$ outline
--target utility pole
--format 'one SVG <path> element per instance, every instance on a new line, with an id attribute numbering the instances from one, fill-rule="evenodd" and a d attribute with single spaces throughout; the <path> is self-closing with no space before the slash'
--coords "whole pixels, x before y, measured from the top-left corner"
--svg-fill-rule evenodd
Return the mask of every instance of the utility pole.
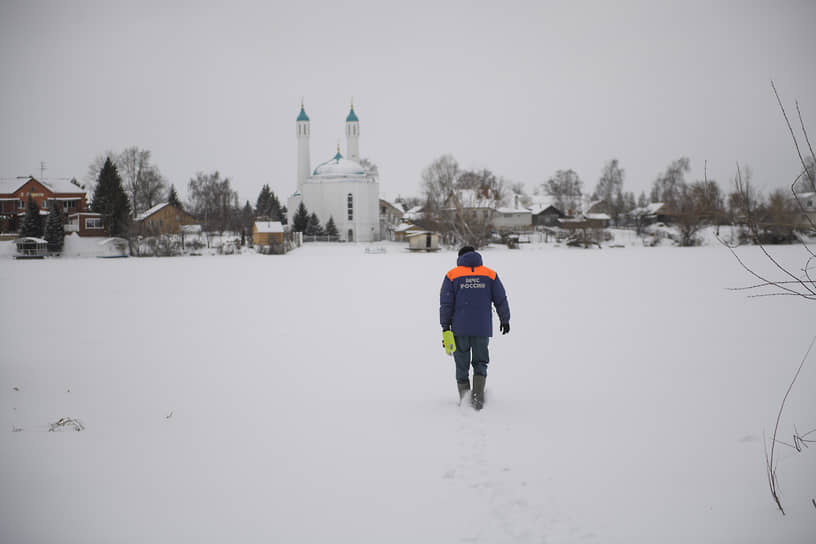
<path id="1" fill-rule="evenodd" d="M 41 181 L 44 180 L 44 173 L 47 168 L 46 165 L 47 164 L 43 161 L 41 161 L 40 164 L 40 179 Z"/>

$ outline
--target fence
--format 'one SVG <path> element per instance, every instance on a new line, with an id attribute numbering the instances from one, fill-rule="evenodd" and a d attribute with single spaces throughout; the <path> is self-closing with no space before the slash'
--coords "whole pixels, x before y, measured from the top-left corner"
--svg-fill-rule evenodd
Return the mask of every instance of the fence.
<path id="1" fill-rule="evenodd" d="M 309 235 L 303 234 L 302 238 L 303 242 L 336 242 L 340 241 L 339 236 L 317 235 Z"/>

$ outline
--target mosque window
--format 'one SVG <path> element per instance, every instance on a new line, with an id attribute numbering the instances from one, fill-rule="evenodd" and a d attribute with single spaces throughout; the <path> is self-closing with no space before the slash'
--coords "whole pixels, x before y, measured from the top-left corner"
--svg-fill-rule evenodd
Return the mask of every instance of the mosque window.
<path id="1" fill-rule="evenodd" d="M 353 220 L 353 196 L 350 192 L 347 196 L 347 216 L 348 220 Z"/>

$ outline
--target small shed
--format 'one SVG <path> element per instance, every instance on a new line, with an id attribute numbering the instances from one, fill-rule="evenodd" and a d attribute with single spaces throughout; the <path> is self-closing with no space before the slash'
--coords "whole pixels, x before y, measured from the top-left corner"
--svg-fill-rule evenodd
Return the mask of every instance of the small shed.
<path id="1" fill-rule="evenodd" d="M 281 221 L 256 221 L 253 225 L 253 245 L 266 252 L 279 253 L 284 253 L 284 229 Z"/>
<path id="2" fill-rule="evenodd" d="M 31 237 L 24 237 L 16 240 L 17 254 L 14 258 L 19 259 L 43 259 L 48 254 L 47 245 L 47 241 L 43 239 Z"/>
<path id="3" fill-rule="evenodd" d="M 415 226 L 411 223 L 402 222 L 394 230 L 394 237 L 395 241 L 406 241 L 408 238 L 408 236 L 421 230 Z"/>
<path id="4" fill-rule="evenodd" d="M 410 234 L 406 237 L 409 243 L 409 250 L 414 251 L 424 251 L 428 252 L 437 251 L 440 249 L 440 237 L 439 233 L 427 231 L 418 231 Z"/>

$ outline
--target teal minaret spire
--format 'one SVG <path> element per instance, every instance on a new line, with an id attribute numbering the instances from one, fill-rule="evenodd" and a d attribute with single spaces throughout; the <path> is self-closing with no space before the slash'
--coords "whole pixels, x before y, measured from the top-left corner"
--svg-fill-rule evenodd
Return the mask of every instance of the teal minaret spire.
<path id="1" fill-rule="evenodd" d="M 345 132 L 347 140 L 347 157 L 352 160 L 358 161 L 360 160 L 359 151 L 359 120 L 354 110 L 353 99 L 352 99 L 349 113 L 346 119 L 346 128 Z"/>

